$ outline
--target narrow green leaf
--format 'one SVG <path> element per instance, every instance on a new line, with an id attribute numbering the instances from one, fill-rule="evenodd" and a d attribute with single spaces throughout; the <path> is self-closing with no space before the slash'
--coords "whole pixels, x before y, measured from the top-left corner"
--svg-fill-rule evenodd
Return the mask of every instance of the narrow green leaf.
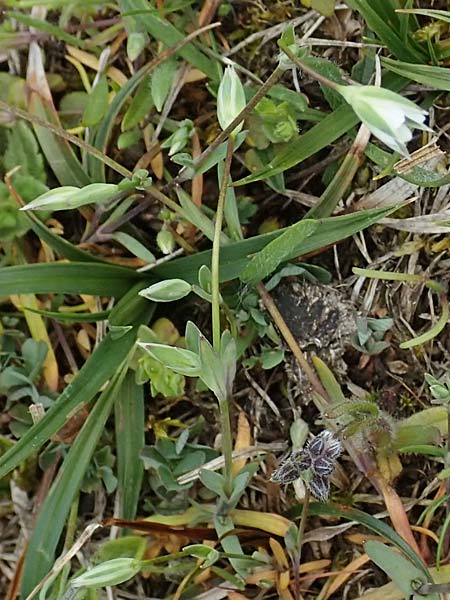
<path id="1" fill-rule="evenodd" d="M 85 41 L 68 33 L 59 27 L 52 24 L 48 21 L 44 21 L 23 13 L 15 11 L 6 11 L 5 14 L 8 18 L 14 19 L 28 26 L 49 34 L 56 38 L 76 47 L 82 48 L 85 47 Z"/>
<path id="2" fill-rule="evenodd" d="M 98 257 L 92 255 L 85 251 L 78 248 L 62 237 L 54 233 L 32 212 L 24 212 L 22 216 L 28 220 L 31 228 L 40 239 L 45 242 L 59 255 L 72 261 L 85 262 L 95 262 L 104 263 L 105 261 Z"/>
<path id="3" fill-rule="evenodd" d="M 288 228 L 279 236 L 268 244 L 250 260 L 247 266 L 241 274 L 240 278 L 243 282 L 255 284 L 271 274 L 279 265 L 282 262 L 292 255 L 292 251 L 296 248 L 308 238 L 315 233 L 319 226 L 319 221 L 308 219 L 302 220 Z"/>
<path id="4" fill-rule="evenodd" d="M 439 20 L 443 21 L 450 24 L 450 11 L 441 10 L 433 9 L 405 9 L 397 12 L 403 12 L 401 13 L 420 15 Z"/>
<path id="5" fill-rule="evenodd" d="M 96 322 L 108 319 L 110 312 L 109 310 L 92 313 L 69 312 L 51 311 L 35 309 L 27 307 L 26 311 L 48 317 L 60 322 Z"/>
<path id="6" fill-rule="evenodd" d="M 200 362 L 198 356 L 194 353 L 188 350 L 162 344 L 139 342 L 139 346 L 160 362 L 177 373 L 188 376 L 196 376 L 199 374 L 200 366 Z"/>
<path id="7" fill-rule="evenodd" d="M 185 33 L 181 32 L 166 19 L 154 13 L 149 11 L 149 6 L 146 0 L 119 0 L 119 6 L 122 13 L 130 13 L 133 11 L 139 11 L 136 17 L 140 25 L 144 27 L 151 36 L 155 39 L 162 42 L 167 46 L 172 46 L 179 42 L 185 37 Z M 213 61 L 205 56 L 194 44 L 190 43 L 176 53 L 181 56 L 193 66 L 197 68 L 213 80 L 217 82 L 219 78 L 219 73 Z"/>
<path id="8" fill-rule="evenodd" d="M 350 215 L 345 215 L 321 219 L 315 234 L 302 241 L 285 259 L 286 260 L 312 252 L 327 245 L 332 244 L 368 227 L 396 210 L 396 206 L 385 209 L 377 209 L 357 212 Z M 248 256 L 257 252 L 263 248 L 270 242 L 281 235 L 287 228 L 226 245 L 222 248 L 220 270 L 221 281 L 228 281 L 239 277 L 249 261 Z M 193 283 L 197 282 L 198 270 L 202 265 L 211 265 L 211 251 L 206 251 L 187 257 L 176 259 L 168 263 L 157 266 L 152 271 L 152 275 L 162 279 L 176 277 L 182 274 L 184 280 Z"/>
<path id="9" fill-rule="evenodd" d="M 126 519 L 135 519 L 143 476 L 144 468 L 140 455 L 145 443 L 145 427 L 144 389 L 142 385 L 137 385 L 135 379 L 135 373 L 130 371 L 126 376 L 118 393 L 115 404 L 115 421 L 119 507 L 119 517 Z"/>
<path id="10" fill-rule="evenodd" d="M 236 182 L 235 185 L 239 186 L 273 176 L 286 170 L 296 165 L 325 147 L 331 144 L 353 127 L 360 121 L 349 106 L 344 105 L 326 117 L 306 132 L 287 145 L 286 149 L 278 153 L 276 157 L 263 169 L 244 178 Z"/>
<path id="11" fill-rule="evenodd" d="M 117 232 L 109 236 L 113 239 L 118 242 L 123 246 L 131 253 L 135 256 L 149 263 L 154 263 L 156 259 L 152 252 L 145 247 L 141 242 L 134 238 L 130 235 L 124 232 Z"/>
<path id="12" fill-rule="evenodd" d="M 187 193 L 180 187 L 176 189 L 180 204 L 185 212 L 186 216 L 190 222 L 194 225 L 211 241 L 214 239 L 214 223 L 202 212 L 200 208 L 196 206 Z M 221 243 L 224 244 L 228 243 L 227 236 L 221 231 Z"/>
<path id="13" fill-rule="evenodd" d="M 403 62 L 387 58 L 381 58 L 382 65 L 391 71 L 405 78 L 439 90 L 450 91 L 450 72 L 447 67 L 443 67 L 428 65 Z"/>
<path id="14" fill-rule="evenodd" d="M 71 262 L 67 263 L 31 264 L 0 268 L 0 291 L 3 296 L 11 294 L 31 293 L 40 294 L 51 293 L 72 294 L 76 295 L 83 294 L 122 297 L 136 280 L 142 280 L 142 276 L 131 269 L 108 264 Z"/>
<path id="15" fill-rule="evenodd" d="M 446 301 L 442 303 L 442 313 L 437 322 L 427 331 L 421 335 L 400 344 L 399 347 L 403 349 L 406 349 L 422 345 L 430 341 L 439 335 L 443 330 L 447 324 L 449 319 L 450 314 L 448 302 Z"/>
<path id="16" fill-rule="evenodd" d="M 116 377 L 99 397 L 67 455 L 60 469 L 57 477 L 40 510 L 35 527 L 27 548 L 21 587 L 21 597 L 25 598 L 49 571 L 54 562 L 56 548 L 72 503 L 79 490 L 85 473 L 110 413 L 120 384 L 125 373 L 116 371 Z"/>
<path id="17" fill-rule="evenodd" d="M 81 187 L 89 183 L 89 179 L 76 155 L 67 141 L 53 133 L 45 127 L 33 124 L 35 133 L 47 161 L 62 186 L 70 185 Z M 27 78 L 30 88 L 28 100 L 28 109 L 30 114 L 51 123 L 57 127 L 61 127 L 58 114 L 52 103 L 51 96 L 47 83 L 40 48 L 35 44 L 30 47 L 29 64 L 33 64 L 33 69 L 29 68 Z M 40 89 L 37 89 L 36 81 L 40 81 Z"/>
<path id="18" fill-rule="evenodd" d="M 411 562 L 415 566 L 419 569 L 426 580 L 432 582 L 431 576 L 426 566 L 420 558 L 403 538 L 389 526 L 382 521 L 360 510 L 351 508 L 347 506 L 328 503 L 314 503 L 310 505 L 310 510 L 312 515 L 318 515 L 340 517 L 351 521 L 355 521 L 384 538 L 398 548 Z M 291 511 L 290 516 L 298 516 L 303 508 L 297 507 Z"/>
<path id="19" fill-rule="evenodd" d="M 347 4 L 351 8 L 359 12 L 366 22 L 368 27 L 376 34 L 383 44 L 387 46 L 396 57 L 401 60 L 421 63 L 425 61 L 427 57 L 425 52 L 414 40 L 410 32 L 406 40 L 402 36 L 400 32 L 405 21 L 408 25 L 408 16 L 396 13 L 394 7 L 394 2 L 388 2 L 385 0 L 372 0 L 369 2 L 366 0 L 348 0 Z"/>

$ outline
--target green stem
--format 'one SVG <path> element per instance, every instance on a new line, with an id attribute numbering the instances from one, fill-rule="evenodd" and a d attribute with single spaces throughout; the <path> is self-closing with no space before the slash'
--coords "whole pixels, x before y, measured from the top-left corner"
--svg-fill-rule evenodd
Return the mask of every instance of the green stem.
<path id="1" fill-rule="evenodd" d="M 284 69 L 277 67 L 275 70 L 254 95 L 250 100 L 245 107 L 237 116 L 200 155 L 194 160 L 193 167 L 195 169 L 202 165 L 205 161 L 217 147 L 227 139 L 238 125 L 242 122 L 258 103 L 276 83 L 284 73 Z M 188 170 L 185 166 L 180 172 L 177 177 L 166 186 L 171 187 L 187 179 L 187 174 Z"/>
<path id="2" fill-rule="evenodd" d="M 300 59 L 286 46 L 279 44 L 282 50 L 289 58 L 292 62 L 302 70 L 310 75 L 315 79 L 324 85 L 334 90 L 339 92 L 340 85 L 322 75 L 307 65 L 304 61 Z"/>
<path id="3" fill-rule="evenodd" d="M 295 563 L 294 565 L 295 571 L 294 575 L 295 579 L 295 596 L 296 600 L 301 599 L 300 590 L 300 573 L 299 571 L 301 563 L 301 559 L 303 543 L 307 519 L 309 510 L 310 496 L 310 492 L 308 488 L 306 488 L 301 517 L 300 523 L 298 531 L 298 543 L 297 554 L 295 558 Z"/>
<path id="4" fill-rule="evenodd" d="M 234 139 L 232 135 L 228 140 L 226 157 L 223 171 L 217 206 L 214 236 L 212 251 L 211 274 L 212 316 L 212 339 L 214 351 L 220 353 L 221 336 L 220 315 L 220 241 L 227 188 L 229 184 L 229 175 L 233 153 Z M 224 468 L 224 474 L 225 480 L 224 491 L 227 496 L 231 495 L 232 487 L 232 437 L 229 406 L 229 397 L 218 398 L 221 423 L 222 445 L 222 449 L 225 463 Z"/>
<path id="5" fill-rule="evenodd" d="M 219 194 L 216 215 L 213 245 L 212 250 L 211 275 L 212 299 L 212 337 L 213 347 L 216 352 L 220 352 L 220 340 L 221 336 L 220 325 L 220 275 L 219 271 L 220 253 L 220 241 L 227 188 L 229 184 L 229 176 L 234 144 L 234 138 L 230 137 L 228 141 L 226 157 Z"/>

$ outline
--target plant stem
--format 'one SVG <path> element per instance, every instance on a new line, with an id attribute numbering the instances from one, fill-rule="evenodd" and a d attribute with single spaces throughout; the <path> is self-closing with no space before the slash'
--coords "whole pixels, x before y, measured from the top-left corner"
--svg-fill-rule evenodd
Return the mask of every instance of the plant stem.
<path id="1" fill-rule="evenodd" d="M 226 140 L 234 130 L 246 117 L 250 112 L 267 93 L 272 86 L 278 81 L 284 72 L 283 68 L 277 67 L 274 71 L 250 100 L 245 107 L 237 116 L 199 156 L 194 161 L 193 165 L 194 169 L 203 164 L 204 162 L 218 146 Z M 188 170 L 185 166 L 180 172 L 166 187 L 171 187 L 188 179 L 187 174 Z"/>
<path id="2" fill-rule="evenodd" d="M 304 61 L 300 59 L 287 47 L 280 45 L 282 50 L 290 59 L 290 60 L 302 70 L 310 75 L 315 79 L 324 85 L 336 91 L 339 91 L 339 84 L 327 78 L 316 71 L 312 68 L 307 65 Z"/>
<path id="3" fill-rule="evenodd" d="M 350 149 L 332 180 L 320 198 L 319 202 L 310 209 L 304 218 L 322 218 L 331 216 L 339 202 L 343 197 L 345 192 L 349 187 L 360 165 L 366 147 L 370 137 L 370 133 L 366 126 L 362 124 L 356 137 Z"/>
<path id="4" fill-rule="evenodd" d="M 212 339 L 214 351 L 220 353 L 221 336 L 220 315 L 220 240 L 222 228 L 226 194 L 229 183 L 229 175 L 233 153 L 234 139 L 232 135 L 228 140 L 227 149 L 217 206 L 213 245 L 212 250 L 211 275 L 212 317 Z M 232 487 L 232 437 L 229 406 L 229 397 L 218 398 L 221 423 L 222 445 L 222 450 L 224 458 L 224 474 L 225 480 L 224 491 L 227 496 L 231 495 Z"/>
<path id="5" fill-rule="evenodd" d="M 221 335 L 220 326 L 220 275 L 219 271 L 220 253 L 220 241 L 227 188 L 229 184 L 229 176 L 234 144 L 234 138 L 230 137 L 228 141 L 227 150 L 217 206 L 214 235 L 212 250 L 211 275 L 212 309 L 212 336 L 213 348 L 218 353 L 220 349 L 220 339 Z"/>
<path id="6" fill-rule="evenodd" d="M 294 564 L 295 574 L 294 572 L 295 582 L 295 596 L 296 600 L 297 600 L 301 597 L 300 592 L 300 575 L 299 571 L 301 562 L 302 548 L 309 508 L 310 498 L 310 491 L 306 486 L 306 491 L 304 499 L 302 513 L 299 527 L 298 532 L 298 543 L 297 554 L 295 558 Z"/>

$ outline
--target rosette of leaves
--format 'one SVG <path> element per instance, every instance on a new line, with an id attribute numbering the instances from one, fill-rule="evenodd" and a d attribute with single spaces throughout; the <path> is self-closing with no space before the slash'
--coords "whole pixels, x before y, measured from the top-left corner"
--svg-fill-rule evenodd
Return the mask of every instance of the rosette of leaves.
<path id="1" fill-rule="evenodd" d="M 3 356 L 0 375 L 0 396 L 7 398 L 4 410 L 10 418 L 9 427 L 15 437 L 20 437 L 32 426 L 32 420 L 29 410 L 30 404 L 40 404 L 46 409 L 54 402 L 50 397 L 40 392 L 37 385 L 47 353 L 47 346 L 44 342 L 34 340 L 30 338 L 23 343 L 20 354 L 5 352 Z M 3 337 L 2 342 L 2 352 L 7 342 Z"/>
<path id="2" fill-rule="evenodd" d="M 218 452 L 205 445 L 188 442 L 190 431 L 185 429 L 176 440 L 161 438 L 152 446 L 146 446 L 142 452 L 141 457 L 144 463 L 144 467 L 149 473 L 149 483 L 155 494 L 163 501 L 170 501 L 170 505 L 175 509 L 185 505 L 187 497 L 186 492 L 192 487 L 192 483 L 181 484 L 177 482 L 177 478 L 193 470 L 201 467 L 209 461 L 219 456 Z"/>
<path id="3" fill-rule="evenodd" d="M 357 332 L 352 338 L 351 343 L 356 349 L 365 354 L 372 355 L 376 355 L 380 353 L 390 346 L 389 342 L 383 341 L 383 339 L 386 333 L 393 325 L 393 319 L 389 318 L 385 318 L 379 319 L 367 317 L 357 317 Z"/>

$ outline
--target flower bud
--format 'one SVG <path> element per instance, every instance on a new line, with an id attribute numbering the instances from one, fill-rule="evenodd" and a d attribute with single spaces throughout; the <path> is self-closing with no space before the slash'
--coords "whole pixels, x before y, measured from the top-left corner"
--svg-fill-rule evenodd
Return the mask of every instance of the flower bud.
<path id="1" fill-rule="evenodd" d="M 96 566 L 77 577 L 71 583 L 73 588 L 87 587 L 98 588 L 109 586 L 117 585 L 130 579 L 136 575 L 140 570 L 142 565 L 139 559 L 125 558 L 118 558 L 106 561 Z"/>
<path id="2" fill-rule="evenodd" d="M 233 66 L 228 66 L 226 69 L 219 86 L 217 100 L 217 114 L 220 125 L 223 131 L 231 123 L 246 106 L 246 100 L 243 86 Z M 242 122 L 233 130 L 232 135 L 236 135 L 242 128 L 243 124 Z"/>
<path id="3" fill-rule="evenodd" d="M 409 100 L 394 92 L 386 89 L 374 86 L 358 86 L 354 85 L 348 86 L 338 85 L 336 89 L 351 106 L 355 113 L 373 134 L 390 148 L 405 156 L 409 156 L 406 145 L 412 138 L 411 128 L 417 128 L 423 130 L 432 131 L 424 123 L 427 112 Z"/>

